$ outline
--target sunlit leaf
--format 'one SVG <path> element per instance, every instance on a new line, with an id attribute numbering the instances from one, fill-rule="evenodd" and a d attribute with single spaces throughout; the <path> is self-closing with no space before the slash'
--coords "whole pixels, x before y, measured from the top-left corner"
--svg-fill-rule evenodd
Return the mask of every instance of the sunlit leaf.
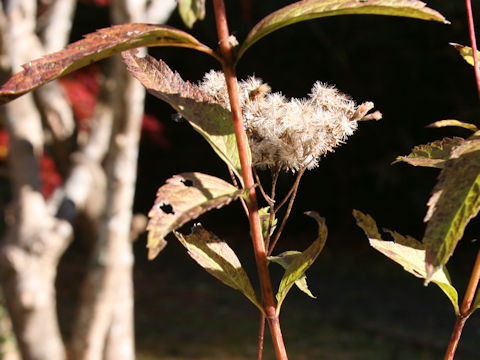
<path id="1" fill-rule="evenodd" d="M 185 24 L 188 28 L 192 28 L 194 24 L 197 20 L 204 20 L 206 12 L 205 9 L 205 0 L 178 0 L 178 8 L 180 16 Z"/>
<path id="2" fill-rule="evenodd" d="M 261 222 L 262 228 L 263 238 L 266 239 L 268 235 L 268 231 L 269 227 L 270 226 L 270 234 L 272 234 L 276 227 L 277 223 L 277 219 L 278 218 L 274 217 L 271 226 L 269 224 L 270 222 L 270 207 L 266 207 L 259 209 L 259 214 Z"/>
<path id="3" fill-rule="evenodd" d="M 270 256 L 266 259 L 269 261 L 274 262 L 280 265 L 286 270 L 290 264 L 299 256 L 301 256 L 302 253 L 298 251 L 286 251 L 276 256 Z M 311 292 L 308 287 L 305 273 L 295 281 L 295 285 L 303 292 L 307 294 L 310 298 L 316 298 Z"/>
<path id="4" fill-rule="evenodd" d="M 289 25 L 299 22 L 316 18 L 331 16 L 355 14 L 365 14 L 410 17 L 425 20 L 432 20 L 447 23 L 449 22 L 438 12 L 427 7 L 423 2 L 415 0 L 302 0 L 284 7 L 270 14 L 259 22 L 250 32 L 239 50 L 238 58 L 242 57 L 246 50 L 259 40 L 272 32 Z"/>
<path id="5" fill-rule="evenodd" d="M 425 248 L 423 244 L 411 236 L 404 236 L 394 231 L 386 229 L 385 231 L 389 233 L 393 237 L 394 241 L 387 241 L 383 240 L 374 219 L 370 215 L 364 214 L 358 210 L 354 210 L 353 214 L 359 227 L 364 231 L 368 238 L 371 246 L 392 260 L 399 264 L 408 272 L 420 278 L 426 279 L 427 277 L 425 262 Z M 455 314 L 459 314 L 458 293 L 451 283 L 449 276 L 445 267 L 443 267 L 435 273 L 431 279 L 446 295 L 454 307 Z"/>
<path id="6" fill-rule="evenodd" d="M 423 241 L 426 247 L 426 256 L 428 279 L 440 268 L 446 263 L 452 254 L 458 242 L 462 237 L 466 226 L 471 219 L 477 215 L 480 208 L 480 140 L 474 135 L 452 151 L 451 158 L 445 163 L 428 204 L 429 208 L 425 218 L 428 222 Z"/>
<path id="7" fill-rule="evenodd" d="M 421 166 L 428 167 L 443 168 L 444 164 L 448 160 L 453 149 L 465 142 L 464 138 L 457 137 L 452 138 L 446 138 L 429 143 L 428 144 L 415 146 L 412 151 L 408 156 L 400 156 L 392 163 L 402 162 L 402 161 L 414 166 Z"/>
<path id="8" fill-rule="evenodd" d="M 474 66 L 474 61 L 472 48 L 468 46 L 464 46 L 456 43 L 450 43 L 460 54 L 466 62 L 472 66 Z M 477 50 L 478 57 L 480 58 L 480 51 Z"/>
<path id="9" fill-rule="evenodd" d="M 277 304 L 276 312 L 279 314 L 283 302 L 287 294 L 293 285 L 303 276 L 305 272 L 314 262 L 325 245 L 328 231 L 324 218 L 320 217 L 316 212 L 310 211 L 305 213 L 314 218 L 317 222 L 319 228 L 318 231 L 318 238 L 304 251 L 296 256 L 287 268 L 279 286 L 279 289 L 276 296 Z"/>
<path id="10" fill-rule="evenodd" d="M 214 208 L 219 208 L 228 204 L 242 194 L 242 191 L 221 179 L 200 173 L 194 172 L 176 175 L 167 180 L 166 184 L 160 187 L 158 190 L 155 202 L 149 213 L 149 222 L 147 227 L 148 233 L 148 239 L 149 259 L 155 258 L 161 250 L 165 247 L 166 243 L 164 237 L 173 230 L 177 229 L 187 222 Z"/>
<path id="11" fill-rule="evenodd" d="M 7 81 L 0 90 L 0 105 L 8 102 L 53 80 L 90 64 L 126 50 L 139 47 L 167 46 L 191 48 L 208 54 L 218 59 L 214 51 L 187 33 L 168 26 L 141 24 L 123 24 L 101 29 L 94 33 L 87 34 L 83 39 L 68 45 L 65 49 L 52 53 L 23 65 L 24 70 L 16 74 Z"/>
<path id="12" fill-rule="evenodd" d="M 436 128 L 446 127 L 451 126 L 464 128 L 470 130 L 474 132 L 478 131 L 479 129 L 473 124 L 462 122 L 458 120 L 452 119 L 447 119 L 443 120 L 440 120 L 428 125 L 427 127 Z"/>
<path id="13" fill-rule="evenodd" d="M 230 248 L 226 242 L 220 239 L 212 233 L 204 229 L 201 225 L 198 224 L 193 227 L 191 234 L 185 236 L 178 232 L 174 232 L 179 240 L 185 247 L 192 258 L 209 273 L 227 285 L 242 292 L 247 298 L 263 312 L 262 307 L 258 301 L 250 281 L 234 251 Z"/>
<path id="14" fill-rule="evenodd" d="M 150 56 L 142 57 L 137 57 L 134 50 L 121 53 L 130 73 L 141 82 L 151 94 L 168 103 L 191 124 L 193 128 L 201 134 L 209 143 L 222 160 L 235 172 L 238 178 L 242 181 L 240 160 L 230 111 L 217 104 L 210 96 L 204 93 L 196 86 L 182 79 L 178 73 L 174 72 L 161 60 L 157 60 Z"/>

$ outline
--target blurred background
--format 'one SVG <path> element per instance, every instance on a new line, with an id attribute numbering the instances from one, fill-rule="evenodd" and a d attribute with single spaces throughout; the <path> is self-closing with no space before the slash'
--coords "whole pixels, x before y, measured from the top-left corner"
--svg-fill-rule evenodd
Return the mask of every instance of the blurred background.
<path id="1" fill-rule="evenodd" d="M 359 102 L 372 101 L 383 116 L 383 120 L 360 123 L 357 131 L 345 144 L 321 160 L 320 167 L 304 174 L 291 217 L 276 251 L 305 249 L 316 236 L 316 223 L 302 213 L 312 209 L 327 219 L 329 234 L 325 249 L 307 273 L 309 287 L 317 299 L 311 299 L 293 288 L 285 303 L 281 318 L 286 344 L 292 359 L 440 359 L 445 350 L 455 318 L 450 302 L 434 284 L 425 288 L 422 281 L 403 271 L 401 267 L 374 250 L 352 216 L 352 210 L 357 209 L 372 215 L 379 225 L 419 239 L 423 236 L 426 205 L 439 170 L 392 163 L 398 155 L 407 155 L 412 147 L 449 136 L 469 136 L 469 131 L 454 128 L 432 129 L 425 126 L 438 120 L 454 119 L 478 125 L 480 114 L 473 70 L 448 42 L 470 45 L 464 2 L 457 1 L 430 0 L 428 6 L 439 11 L 450 21 L 450 25 L 403 18 L 375 16 L 346 16 L 316 19 L 289 26 L 266 37 L 251 47 L 237 66 L 239 79 L 255 74 L 287 97 L 305 97 L 316 80 L 333 85 Z M 174 237 L 168 237 L 169 244 L 154 261 L 147 261 L 146 238 L 144 233 L 134 244 L 135 327 L 137 359 L 250 359 L 256 356 L 258 314 L 254 307 L 238 293 L 215 280 L 191 260 Z M 229 180 L 228 171 L 200 135 L 185 121 L 175 121 L 175 111 L 168 105 L 147 94 L 139 154 L 134 213 L 147 214 L 153 203 L 157 189 L 172 175 L 196 170 Z M 59 322 L 64 337 L 69 338 L 80 289 L 78 281 L 84 274 L 90 248 L 84 241 L 74 241 L 61 259 L 57 281 Z M 205 227 L 228 241 L 238 254 L 251 279 L 255 283 L 255 269 L 248 231 L 248 222 L 238 202 L 202 216 L 199 220 Z M 150 54 L 163 60 L 185 80 L 197 82 L 212 68 L 219 69 L 218 64 L 206 55 L 186 49 L 154 48 Z M 292 2 L 280 0 L 226 2 L 231 31 L 241 43 L 253 26 L 268 13 Z M 447 267 L 462 298 L 478 248 L 479 221 L 474 218 Z M 85 34 L 110 25 L 108 2 L 82 0 L 77 3 L 70 41 L 77 41 Z M 480 331 L 480 321 L 475 314 L 466 324 L 457 359 L 474 359 L 480 356 L 477 341 Z M 190 33 L 215 50 L 217 42 L 211 2 L 207 2 L 206 19 L 195 24 Z M 288 190 L 294 179 L 292 174 L 284 174 L 279 181 L 279 194 Z M 181 29 L 185 28 L 176 10 L 167 23 Z M 266 335 L 265 359 L 274 359 L 270 344 Z M 283 272 L 272 266 L 274 281 L 278 282 Z M 260 175 L 268 185 L 269 173 L 265 170 Z M 474 10 L 480 9 L 480 1 L 473 1 Z M 187 224 L 182 231 L 188 232 L 192 224 Z"/>

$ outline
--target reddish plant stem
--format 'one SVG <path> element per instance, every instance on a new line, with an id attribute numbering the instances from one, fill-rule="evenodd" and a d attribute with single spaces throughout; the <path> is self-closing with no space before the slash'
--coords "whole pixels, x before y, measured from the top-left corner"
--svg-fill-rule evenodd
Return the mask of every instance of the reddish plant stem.
<path id="1" fill-rule="evenodd" d="M 480 98 L 480 70 L 478 57 L 476 40 L 475 29 L 471 0 L 466 0 L 466 7 L 468 19 L 469 28 L 469 32 L 471 41 L 472 53 L 474 61 L 474 68 L 476 80 L 477 90 Z"/>
<path id="2" fill-rule="evenodd" d="M 477 289 L 480 278 L 480 250 L 479 250 L 470 278 L 461 307 L 460 308 L 460 312 L 457 317 L 451 337 L 444 359 L 447 360 L 453 360 L 455 355 L 465 322 L 472 313 L 474 309 L 472 306 Z"/>
<path id="3" fill-rule="evenodd" d="M 477 291 L 478 284 L 480 279 L 480 250 L 479 250 L 471 275 L 460 310 L 461 316 L 469 316 L 473 309 L 471 308 L 474 297 Z"/>
<path id="4" fill-rule="evenodd" d="M 455 356 L 456 350 L 466 321 L 473 311 L 472 304 L 478 285 L 480 278 L 480 250 L 479 250 L 471 275 L 459 313 L 457 316 L 450 340 L 445 355 L 444 360 L 453 360 Z M 477 89 L 480 98 L 480 70 L 477 49 L 475 30 L 471 0 L 466 0 L 466 8 L 468 20 L 471 43 L 472 53 L 474 61 L 474 67 Z"/>
<path id="5" fill-rule="evenodd" d="M 257 172 L 253 169 L 255 177 L 265 199 L 269 205 L 270 209 L 268 225 L 267 236 L 264 241 L 265 247 L 268 250 L 271 237 L 273 223 L 275 216 L 275 210 L 274 206 L 276 193 L 276 186 L 278 178 L 280 173 L 280 169 L 278 167 L 274 170 L 272 170 L 272 176 L 271 195 L 269 196 L 267 195 L 261 186 L 260 180 Z M 259 338 L 257 360 L 262 360 L 263 352 L 264 341 L 265 323 L 265 316 L 262 312 L 261 316 L 259 328 Z"/>
<path id="6" fill-rule="evenodd" d="M 456 350 L 461 336 L 464 325 L 467 319 L 468 318 L 460 317 L 462 316 L 457 316 L 454 327 L 448 347 L 445 355 L 444 360 L 453 360 L 455 355 Z"/>
<path id="7" fill-rule="evenodd" d="M 252 240 L 260 283 L 261 288 L 264 312 L 269 324 L 276 355 L 277 359 L 282 360 L 288 359 L 285 348 L 278 318 L 275 308 L 276 308 L 270 277 L 267 266 L 266 253 L 263 238 L 260 219 L 258 211 L 258 207 L 251 164 L 248 154 L 248 145 L 246 136 L 243 125 L 242 111 L 240 106 L 240 102 L 237 79 L 233 65 L 232 46 L 226 15 L 224 0 L 213 0 L 220 49 L 222 57 L 222 67 L 225 75 L 229 96 L 233 122 L 242 170 L 242 176 L 245 188 L 249 189 L 247 205 L 249 212 L 249 220 Z"/>
<path id="8" fill-rule="evenodd" d="M 258 348 L 257 356 L 257 360 L 262 360 L 263 354 L 264 339 L 265 327 L 265 318 L 266 320 L 265 314 L 262 313 L 260 318 L 259 329 Z"/>

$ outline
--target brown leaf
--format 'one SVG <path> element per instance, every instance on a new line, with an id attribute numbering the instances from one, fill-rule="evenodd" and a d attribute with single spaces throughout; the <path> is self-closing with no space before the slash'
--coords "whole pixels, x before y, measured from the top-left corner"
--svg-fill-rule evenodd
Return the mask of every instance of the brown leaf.
<path id="1" fill-rule="evenodd" d="M 211 209 L 223 207 L 242 194 L 243 190 L 240 190 L 223 180 L 216 177 L 196 172 L 176 175 L 167 180 L 166 184 L 159 188 L 154 205 L 149 213 L 148 236 L 149 259 L 154 259 L 166 244 L 164 238 L 167 234 Z"/>
<path id="2" fill-rule="evenodd" d="M 171 70 L 165 62 L 161 60 L 157 60 L 151 56 L 140 57 L 136 56 L 137 50 L 131 50 L 122 52 L 123 61 L 133 76 L 142 83 L 142 84 L 149 92 L 163 100 L 168 102 L 172 102 L 170 95 L 177 95 L 178 97 L 190 99 L 199 102 L 205 102 L 214 103 L 214 99 L 200 90 L 188 81 L 184 81 L 178 73 Z"/>
<path id="3" fill-rule="evenodd" d="M 217 104 L 213 98 L 203 92 L 196 86 L 187 81 L 183 80 L 177 72 L 173 72 L 162 60 L 157 60 L 150 56 L 136 57 L 136 50 L 122 52 L 122 56 L 127 67 L 131 74 L 141 82 L 151 94 L 168 103 L 191 124 L 193 128 L 201 134 L 209 143 L 221 159 L 234 171 L 238 178 L 242 181 L 241 165 L 230 111 Z"/>
<path id="4" fill-rule="evenodd" d="M 129 49 L 145 46 L 171 46 L 191 48 L 204 52 L 218 59 L 214 51 L 187 33 L 169 26 L 144 24 L 123 24 L 101 29 L 94 33 L 87 34 L 83 39 L 68 45 L 65 49 L 48 55 L 23 65 L 24 70 L 16 74 L 7 81 L 0 90 L 0 104 L 6 103 L 30 91 L 59 77 L 67 74 L 92 63 Z"/>

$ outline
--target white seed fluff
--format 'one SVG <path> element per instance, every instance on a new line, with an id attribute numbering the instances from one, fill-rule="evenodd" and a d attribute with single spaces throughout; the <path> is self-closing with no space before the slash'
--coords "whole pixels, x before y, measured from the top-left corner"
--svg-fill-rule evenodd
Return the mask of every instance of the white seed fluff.
<path id="1" fill-rule="evenodd" d="M 254 166 L 265 167 L 277 167 L 283 170 L 295 171 L 305 167 L 309 169 L 316 167 L 321 156 L 333 151 L 335 147 L 341 145 L 357 128 L 357 122 L 373 107 L 373 103 L 365 103 L 358 107 L 350 97 L 341 93 L 335 88 L 320 82 L 316 82 L 307 98 L 299 99 L 294 98 L 288 99 L 279 93 L 270 93 L 270 87 L 254 76 L 247 79 L 239 82 L 240 98 L 244 119 L 244 124 L 252 154 L 252 161 Z M 226 109 L 230 109 L 229 100 L 223 73 L 212 70 L 205 75 L 199 86 L 200 90 L 206 93 Z M 362 111 L 359 116 L 357 109 Z"/>

